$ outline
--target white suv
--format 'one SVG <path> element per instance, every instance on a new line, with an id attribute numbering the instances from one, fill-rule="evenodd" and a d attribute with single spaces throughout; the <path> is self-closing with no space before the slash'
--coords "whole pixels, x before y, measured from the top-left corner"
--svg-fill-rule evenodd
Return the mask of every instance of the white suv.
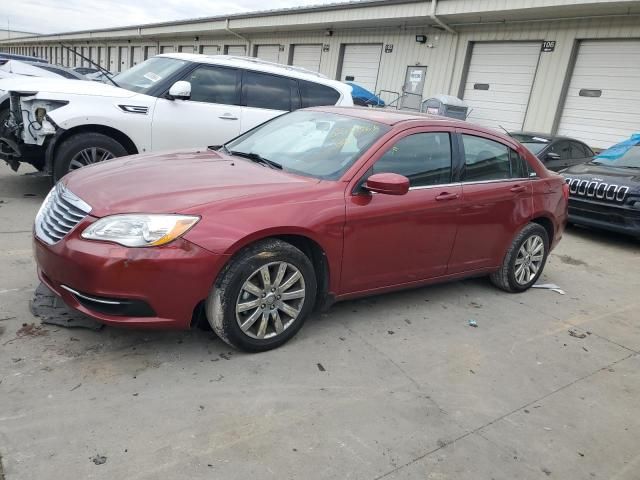
<path id="1" fill-rule="evenodd" d="M 215 56 L 176 53 L 156 56 L 114 77 L 118 87 L 96 82 L 76 82 L 67 80 L 11 78 L 0 81 L 0 89 L 8 92 L 9 98 L 0 105 L 0 158 L 6 160 L 15 171 L 21 162 L 29 163 L 57 180 L 70 170 L 114 157 L 151 151 L 220 145 L 242 133 L 282 113 L 310 106 L 331 105 L 353 106 L 350 86 L 300 68 L 270 63 L 249 57 Z"/>

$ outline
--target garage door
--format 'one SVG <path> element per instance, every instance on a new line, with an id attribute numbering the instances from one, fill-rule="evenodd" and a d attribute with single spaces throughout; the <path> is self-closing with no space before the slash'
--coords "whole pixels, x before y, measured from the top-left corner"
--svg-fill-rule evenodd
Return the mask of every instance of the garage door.
<path id="1" fill-rule="evenodd" d="M 210 55 L 215 55 L 219 53 L 219 51 L 220 47 L 216 45 L 204 45 L 200 47 L 200 52 L 201 54 Z"/>
<path id="2" fill-rule="evenodd" d="M 160 53 L 162 54 L 169 53 L 173 53 L 175 50 L 173 46 L 160 46 Z"/>
<path id="3" fill-rule="evenodd" d="M 280 63 L 280 49 L 279 45 L 258 45 L 256 51 L 256 57 L 263 60 L 276 63 Z"/>
<path id="4" fill-rule="evenodd" d="M 471 110 L 468 120 L 481 125 L 497 129 L 518 130 L 522 129 L 541 50 L 541 42 L 503 42 L 499 43 L 476 43 L 473 47 L 471 59 L 464 87 L 463 98 Z"/>
<path id="5" fill-rule="evenodd" d="M 640 40 L 626 40 L 624 41 L 583 41 L 579 48 L 575 66 L 571 78 L 559 125 L 558 133 L 580 139 L 596 149 L 608 147 L 628 137 L 633 133 L 640 131 Z"/>
<path id="6" fill-rule="evenodd" d="M 227 46 L 227 55 L 244 56 L 246 55 L 246 47 L 243 45 L 229 45 L 231 46 Z"/>
<path id="7" fill-rule="evenodd" d="M 157 55 L 157 47 L 155 46 L 150 46 L 146 47 L 146 59 L 150 58 L 156 55 Z"/>
<path id="8" fill-rule="evenodd" d="M 194 53 L 194 46 L 192 45 L 179 45 L 178 47 L 178 51 L 182 53 Z"/>
<path id="9" fill-rule="evenodd" d="M 293 51 L 293 58 L 292 65 L 300 67 L 316 72 L 320 71 L 320 64 L 322 52 L 322 45 L 295 45 Z"/>
<path id="10" fill-rule="evenodd" d="M 367 44 L 355 45 L 349 44 L 344 46 L 344 53 L 340 80 L 353 82 L 373 92 L 376 92 L 378 74 L 380 65 L 382 46 L 381 44 Z"/>
<path id="11" fill-rule="evenodd" d="M 138 46 L 134 47 L 132 47 L 132 66 L 134 66 L 142 62 L 143 60 L 143 52 L 142 47 Z"/>

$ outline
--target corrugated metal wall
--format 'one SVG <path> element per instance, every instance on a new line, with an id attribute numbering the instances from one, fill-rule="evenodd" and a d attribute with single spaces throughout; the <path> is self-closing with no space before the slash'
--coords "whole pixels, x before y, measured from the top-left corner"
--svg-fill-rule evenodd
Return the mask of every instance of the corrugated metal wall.
<path id="1" fill-rule="evenodd" d="M 583 39 L 610 38 L 640 38 L 640 16 L 629 15 L 604 18 L 563 21 L 545 20 L 460 26 L 456 28 L 459 33 L 455 35 L 428 27 L 406 27 L 402 28 L 374 27 L 349 30 L 335 30 L 329 37 L 324 30 L 308 32 L 284 31 L 276 33 L 250 34 L 251 47 L 246 51 L 253 52 L 256 44 L 282 45 L 281 59 L 291 59 L 290 50 L 294 44 L 325 44 L 320 64 L 320 72 L 331 78 L 336 78 L 340 63 L 341 45 L 352 43 L 375 43 L 393 47 L 388 54 L 383 47 L 377 89 L 401 92 L 407 65 L 419 65 L 428 66 L 423 98 L 439 93 L 458 94 L 464 71 L 465 61 L 472 42 L 505 41 L 556 41 L 555 51 L 541 55 L 524 124 L 525 129 L 546 132 L 551 131 L 561 106 L 561 95 L 576 43 Z M 118 53 L 120 48 L 149 47 L 172 46 L 176 52 L 179 46 L 193 43 L 198 52 L 203 45 L 219 45 L 224 52 L 226 46 L 243 44 L 242 40 L 233 36 L 214 36 L 198 35 L 197 42 L 193 36 L 173 37 L 166 35 L 152 41 L 122 38 L 105 41 L 82 42 L 83 46 L 102 47 L 101 51 L 106 52 L 108 46 Z M 27 45 L 10 47 L 15 53 L 32 54 L 35 48 L 57 44 L 49 42 L 44 45 Z M 425 3 L 408 4 L 402 14 L 413 12 L 424 15 Z M 428 39 L 426 44 L 416 43 L 415 34 L 426 34 Z M 73 65 L 74 61 L 65 54 L 62 58 L 65 65 Z M 505 3 L 506 0 L 485 0 L 494 3 Z M 466 0 L 452 2 L 460 7 Z M 544 4 L 544 0 L 535 0 L 535 4 Z M 47 56 L 50 49 L 43 49 L 42 53 Z M 259 23 L 259 18 L 247 19 Z M 523 5 L 530 2 L 517 1 Z M 68 46 L 79 48 L 80 44 Z"/>

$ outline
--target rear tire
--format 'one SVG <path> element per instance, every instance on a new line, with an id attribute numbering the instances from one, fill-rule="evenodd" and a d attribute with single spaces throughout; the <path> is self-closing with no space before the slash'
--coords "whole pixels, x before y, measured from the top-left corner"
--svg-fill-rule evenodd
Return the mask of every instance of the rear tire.
<path id="1" fill-rule="evenodd" d="M 549 253 L 549 241 L 547 232 L 542 226 L 536 223 L 528 223 L 515 237 L 504 258 L 501 268 L 490 275 L 491 282 L 499 288 L 508 292 L 515 293 L 522 292 L 528 289 L 537 281 L 543 270 Z"/>
<path id="2" fill-rule="evenodd" d="M 212 289 L 206 304 L 206 314 L 212 329 L 222 340 L 231 346 L 249 352 L 260 352 L 275 348 L 285 343 L 297 333 L 312 310 L 315 303 L 317 284 L 314 269 L 310 260 L 302 251 L 290 244 L 278 239 L 268 239 L 249 246 L 234 257 L 220 275 Z"/>
<path id="3" fill-rule="evenodd" d="M 128 155 L 127 150 L 118 141 L 104 134 L 91 132 L 76 134 L 63 141 L 56 151 L 55 159 L 53 169 L 54 182 L 59 181 L 64 175 L 77 168 L 117 157 Z"/>

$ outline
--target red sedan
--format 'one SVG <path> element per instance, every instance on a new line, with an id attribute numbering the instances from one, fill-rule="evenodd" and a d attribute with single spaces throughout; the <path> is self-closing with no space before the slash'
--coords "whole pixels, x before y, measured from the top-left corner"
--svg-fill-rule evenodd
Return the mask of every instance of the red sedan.
<path id="1" fill-rule="evenodd" d="M 567 187 L 562 177 L 549 171 L 526 149 L 509 137 L 461 121 L 373 109 L 333 108 L 302 109 L 275 119 L 216 149 L 176 153 L 159 153 L 120 158 L 78 170 L 63 178 L 43 203 L 35 222 L 34 245 L 40 278 L 69 305 L 109 325 L 188 328 L 203 308 L 214 331 L 229 344 L 250 352 L 275 348 L 293 337 L 313 309 L 339 300 L 478 275 L 489 275 L 494 284 L 509 292 L 523 292 L 538 280 L 550 251 L 561 238 L 567 217 Z"/>

